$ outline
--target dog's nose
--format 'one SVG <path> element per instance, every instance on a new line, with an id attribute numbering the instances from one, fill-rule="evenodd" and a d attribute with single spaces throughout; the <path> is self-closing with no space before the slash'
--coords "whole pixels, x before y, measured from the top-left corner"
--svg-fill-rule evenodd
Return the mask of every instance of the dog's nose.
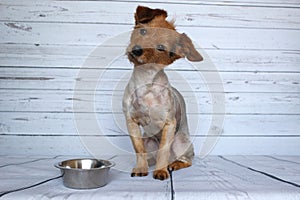
<path id="1" fill-rule="evenodd" d="M 143 54 L 143 50 L 141 46 L 137 45 L 135 45 L 132 49 L 132 54 L 136 56 L 141 56 Z"/>

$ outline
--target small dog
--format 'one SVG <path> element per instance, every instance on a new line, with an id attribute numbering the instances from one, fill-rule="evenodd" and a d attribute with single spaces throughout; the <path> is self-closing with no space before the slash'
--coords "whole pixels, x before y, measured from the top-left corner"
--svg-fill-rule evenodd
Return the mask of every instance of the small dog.
<path id="1" fill-rule="evenodd" d="M 128 58 L 134 65 L 134 69 L 130 80 L 125 90 L 123 100 L 123 110 L 131 140 L 136 153 L 136 166 L 132 171 L 131 176 L 148 176 L 148 166 L 156 162 L 155 170 L 153 176 L 155 179 L 164 180 L 169 177 L 169 170 L 177 170 L 191 166 L 194 155 L 194 151 L 193 146 L 189 139 L 189 132 L 188 128 L 185 104 L 183 97 L 176 89 L 171 86 L 165 73 L 164 68 L 178 59 L 186 57 L 189 61 L 199 61 L 203 60 L 202 56 L 197 52 L 191 41 L 185 33 L 181 34 L 176 31 L 173 22 L 166 21 L 167 12 L 160 9 L 151 9 L 147 7 L 138 6 L 135 15 L 135 26 L 131 36 L 130 43 L 126 51 Z M 141 133 L 140 125 L 145 133 Z"/>

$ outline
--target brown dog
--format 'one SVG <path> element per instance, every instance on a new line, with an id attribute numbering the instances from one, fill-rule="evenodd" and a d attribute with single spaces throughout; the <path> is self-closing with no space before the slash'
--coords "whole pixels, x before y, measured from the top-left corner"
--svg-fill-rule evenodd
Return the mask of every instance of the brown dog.
<path id="1" fill-rule="evenodd" d="M 181 34 L 176 31 L 173 23 L 166 20 L 167 12 L 159 9 L 152 9 L 145 7 L 139 6 L 136 11 L 135 16 L 135 25 L 127 51 L 128 58 L 134 65 L 134 69 L 130 80 L 125 90 L 123 101 L 123 111 L 125 115 L 128 129 L 136 154 L 136 166 L 132 171 L 131 176 L 144 176 L 148 175 L 148 165 L 156 163 L 155 170 L 153 176 L 156 179 L 163 180 L 168 178 L 169 174 L 168 170 L 176 170 L 191 166 L 194 153 L 192 144 L 189 139 L 189 133 L 187 121 L 185 104 L 182 95 L 175 88 L 171 87 L 167 76 L 164 71 L 164 67 L 172 63 L 177 59 L 185 57 L 191 61 L 201 61 L 203 58 L 195 49 L 191 41 L 185 34 Z M 141 133 L 140 125 L 145 133 Z"/>

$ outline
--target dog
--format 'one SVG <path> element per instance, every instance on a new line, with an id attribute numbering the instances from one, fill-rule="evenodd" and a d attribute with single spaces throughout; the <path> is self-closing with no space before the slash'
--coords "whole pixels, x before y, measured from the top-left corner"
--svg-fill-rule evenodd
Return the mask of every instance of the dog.
<path id="1" fill-rule="evenodd" d="M 124 92 L 123 101 L 123 110 L 125 117 L 129 134 L 136 154 L 136 165 L 132 171 L 131 176 L 147 176 L 149 166 L 156 163 L 153 175 L 154 179 L 164 180 L 170 177 L 169 171 L 177 170 L 191 166 L 194 155 L 194 149 L 189 137 L 189 133 L 184 99 L 180 93 L 170 85 L 166 74 L 164 68 L 180 58 L 186 58 L 190 61 L 203 61 L 202 57 L 196 50 L 190 38 L 184 33 L 180 34 L 175 30 L 174 22 L 166 20 L 168 13 L 164 10 L 147 8 L 149 7 L 138 6 L 135 15 L 135 26 L 130 39 L 130 43 L 126 49 L 126 53 L 129 60 L 134 66 L 133 72 Z"/>

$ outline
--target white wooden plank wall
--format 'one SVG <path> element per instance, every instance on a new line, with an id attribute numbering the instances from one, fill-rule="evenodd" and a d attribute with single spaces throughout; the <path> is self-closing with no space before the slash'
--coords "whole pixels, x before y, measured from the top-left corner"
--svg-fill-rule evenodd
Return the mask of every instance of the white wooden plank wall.
<path id="1" fill-rule="evenodd" d="M 175 18 L 179 32 L 185 32 L 204 49 L 218 69 L 223 81 L 225 90 L 226 107 L 224 131 L 212 154 L 289 155 L 300 155 L 300 14 L 300 0 L 226 1 L 208 0 L 204 1 L 196 0 L 183 1 L 175 0 L 166 0 L 162 3 L 143 0 L 132 1 L 128 0 L 104 1 L 64 1 L 0 0 L 0 154 L 5 155 L 26 154 L 69 155 L 88 154 L 77 135 L 73 112 L 73 97 L 76 77 L 82 64 L 95 47 L 109 38 L 130 30 L 133 26 L 133 16 L 137 4 L 166 9 L 169 13 L 170 19 Z M 132 67 L 124 55 L 114 63 L 114 68 L 110 69 L 104 81 L 106 84 L 96 92 L 96 112 L 104 131 L 111 140 L 132 150 L 127 133 L 113 122 L 113 116 L 121 116 L 121 105 L 122 91 L 113 91 L 111 85 L 125 73 L 129 73 Z M 189 106 L 195 104 L 201 108 L 199 112 L 190 109 L 189 116 L 198 115 L 202 122 L 198 132 L 194 134 L 197 152 L 205 134 L 211 115 L 209 94 L 202 82 L 197 78 L 196 72 L 185 69 L 186 62 L 181 61 L 176 67 L 181 75 L 190 80 L 193 91 L 182 91 Z M 120 99 L 119 112 L 112 112 L 111 105 L 112 92 Z M 97 134 L 92 128 L 88 134 L 98 140 Z M 93 91 L 79 91 L 85 96 L 93 95 Z M 215 73 L 210 69 L 203 69 L 203 73 Z M 197 102 L 193 101 L 192 95 L 196 95 Z M 103 59 L 100 54 L 96 59 Z M 98 66 L 90 66 L 91 70 Z"/>

